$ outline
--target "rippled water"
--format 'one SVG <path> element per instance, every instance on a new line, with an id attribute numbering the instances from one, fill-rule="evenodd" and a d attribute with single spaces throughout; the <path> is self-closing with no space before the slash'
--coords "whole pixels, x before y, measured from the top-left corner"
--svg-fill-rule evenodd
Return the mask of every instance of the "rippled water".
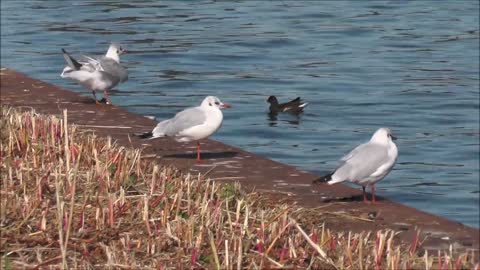
<path id="1" fill-rule="evenodd" d="M 2 1 L 1 6 L 1 65 L 77 91 L 83 91 L 80 87 L 59 77 L 64 64 L 59 48 L 65 48 L 75 54 L 103 55 L 110 41 L 118 41 L 131 52 L 121 59 L 130 71 L 130 79 L 111 95 L 113 102 L 137 113 L 165 118 L 185 107 L 199 104 L 205 95 L 216 95 L 235 107 L 225 112 L 225 121 L 222 128 L 213 138 L 279 161 L 294 165 L 319 174 L 334 169 L 339 158 L 357 144 L 368 140 L 376 128 L 383 126 L 391 127 L 398 138 L 400 156 L 393 172 L 378 185 L 379 193 L 393 200 L 453 219 L 478 228 L 479 220 L 479 5 L 478 1 L 296 1 L 203 1 L 131 1 L 127 4 L 120 1 Z M 268 118 L 266 98 L 273 93 L 282 101 L 300 96 L 311 104 L 300 118 L 281 115 L 276 121 Z"/>

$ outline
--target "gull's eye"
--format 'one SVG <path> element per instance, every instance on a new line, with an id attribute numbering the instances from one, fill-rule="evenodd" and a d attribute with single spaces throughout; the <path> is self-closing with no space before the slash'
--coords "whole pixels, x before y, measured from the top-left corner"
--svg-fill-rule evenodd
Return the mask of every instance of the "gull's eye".
<path id="1" fill-rule="evenodd" d="M 212 106 L 211 102 L 210 104 L 209 102 L 209 106 Z"/>
<path id="2" fill-rule="evenodd" d="M 119 50 L 115 51 L 117 52 L 117 54 L 121 52 Z"/>
<path id="3" fill-rule="evenodd" d="M 214 103 L 217 105 L 221 104 L 217 101 Z"/>

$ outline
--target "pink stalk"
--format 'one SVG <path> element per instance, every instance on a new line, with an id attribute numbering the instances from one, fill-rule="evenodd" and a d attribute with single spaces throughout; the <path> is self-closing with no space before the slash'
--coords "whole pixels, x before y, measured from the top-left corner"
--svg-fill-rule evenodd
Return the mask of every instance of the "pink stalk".
<path id="1" fill-rule="evenodd" d="M 259 253 L 263 253 L 263 242 L 259 240 L 258 239 L 257 246 L 257 250 Z"/>
<path id="2" fill-rule="evenodd" d="M 287 249 L 286 248 L 284 245 L 281 250 L 279 261 L 282 262 L 286 254 Z"/>
<path id="3" fill-rule="evenodd" d="M 412 244 L 410 250 L 410 254 L 413 255 L 416 253 L 417 245 L 418 247 L 419 233 L 420 233 L 418 230 L 417 232 L 414 236 Z"/>
<path id="4" fill-rule="evenodd" d="M 196 268 L 197 258 L 198 252 L 196 247 L 194 247 L 192 252 L 192 256 L 191 261 L 193 269 L 194 268 Z"/>
<path id="5" fill-rule="evenodd" d="M 353 239 L 352 242 L 351 246 L 351 250 L 355 250 L 359 242 L 359 240 L 357 239 Z"/>
<path id="6" fill-rule="evenodd" d="M 459 256 L 456 261 L 455 265 L 455 269 L 461 269 L 461 262 L 462 264 L 461 260 L 461 256 Z"/>
<path id="7" fill-rule="evenodd" d="M 71 161 L 75 160 L 78 155 L 78 151 L 76 147 L 73 145 L 71 145 L 70 150 L 70 157 Z"/>
<path id="8" fill-rule="evenodd" d="M 153 208 L 157 206 L 161 201 L 163 197 L 163 195 L 159 195 L 161 196 L 157 196 L 157 198 L 153 200 L 150 201 L 149 206 L 151 208 Z"/>
<path id="9" fill-rule="evenodd" d="M 144 221 L 146 225 L 148 234 L 150 237 L 152 234 L 150 226 L 148 219 L 145 219 Z"/>
<path id="10" fill-rule="evenodd" d="M 110 196 L 108 200 L 109 210 L 109 223 L 110 227 L 113 227 L 114 225 L 114 216 L 113 205 L 113 201 L 111 197 Z"/>
<path id="11" fill-rule="evenodd" d="M 318 236 L 313 227 L 312 225 L 312 236 L 311 238 L 314 243 L 317 243 L 318 241 Z"/>
<path id="12" fill-rule="evenodd" d="M 71 185 L 70 188 L 70 196 L 74 196 L 75 192 L 75 185 Z"/>
<path id="13" fill-rule="evenodd" d="M 313 233 L 312 237 L 312 241 L 315 243 L 319 242 L 318 241 L 318 235 L 315 233 Z"/>
<path id="14" fill-rule="evenodd" d="M 65 231 L 67 230 L 68 222 L 68 213 L 65 212 L 64 214 L 63 229 Z"/>
<path id="15" fill-rule="evenodd" d="M 442 260 L 441 255 L 439 250 L 437 258 L 438 260 L 438 269 L 441 270 L 442 268 Z"/>
<path id="16" fill-rule="evenodd" d="M 16 169 L 20 169 L 21 164 L 21 162 L 22 164 L 21 159 L 16 159 L 15 162 Z"/>
<path id="17" fill-rule="evenodd" d="M 335 236 L 332 235 L 330 243 L 330 249 L 333 253 L 336 248 Z"/>
<path id="18" fill-rule="evenodd" d="M 157 222 L 153 221 L 152 224 L 153 222 L 155 234 L 157 234 L 158 236 L 159 232 L 159 228 L 157 224 Z"/>
<path id="19" fill-rule="evenodd" d="M 90 257 L 90 255 L 85 245 L 83 252 L 82 253 L 82 254 L 84 258 L 84 259 L 88 260 Z"/>
<path id="20" fill-rule="evenodd" d="M 446 257 L 444 261 L 443 261 L 441 269 L 443 270 L 444 269 L 448 269 L 447 261 Z"/>

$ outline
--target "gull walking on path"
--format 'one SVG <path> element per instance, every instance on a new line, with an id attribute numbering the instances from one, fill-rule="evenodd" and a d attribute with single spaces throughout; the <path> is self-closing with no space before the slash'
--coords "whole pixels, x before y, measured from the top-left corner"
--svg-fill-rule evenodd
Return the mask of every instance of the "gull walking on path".
<path id="1" fill-rule="evenodd" d="M 271 104 L 269 109 L 271 114 L 276 114 L 280 112 L 284 112 L 294 114 L 298 114 L 302 112 L 304 108 L 309 104 L 304 102 L 298 97 L 288 102 L 280 104 L 275 96 L 270 96 L 267 100 L 267 102 Z"/>
<path id="2" fill-rule="evenodd" d="M 105 103 L 109 104 L 110 102 L 108 94 L 108 91 L 114 87 L 119 83 L 125 82 L 128 78 L 128 72 L 124 67 L 120 65 L 120 55 L 126 52 L 118 43 L 112 43 L 107 51 L 106 55 L 96 59 L 88 56 L 83 56 L 86 62 L 80 62 L 73 58 L 67 51 L 62 48 L 63 57 L 67 63 L 61 74 L 61 78 L 69 78 L 75 81 L 84 87 L 91 91 L 97 104 L 99 103 L 96 97 L 96 91 L 103 91 Z"/>
<path id="3" fill-rule="evenodd" d="M 223 115 L 221 109 L 231 107 L 230 105 L 222 103 L 216 96 L 207 96 L 202 102 L 200 106 L 186 109 L 178 113 L 172 118 L 161 122 L 150 132 L 142 133 L 139 137 L 147 139 L 151 139 L 161 137 L 171 137 L 180 142 L 184 142 L 197 141 L 197 161 L 201 161 L 200 154 L 200 145 L 199 140 L 209 137 L 219 129 L 223 120 Z"/>
<path id="4" fill-rule="evenodd" d="M 314 181 L 314 182 L 326 182 L 330 185 L 348 180 L 354 183 L 361 185 L 363 190 L 363 201 L 367 202 L 365 191 L 367 185 L 371 185 L 372 199 L 372 203 L 375 203 L 375 183 L 383 179 L 392 169 L 398 157 L 398 150 L 396 144 L 392 141 L 396 139 L 392 134 L 391 130 L 387 128 L 379 128 L 373 135 L 369 142 L 359 145 L 348 154 L 341 159 L 343 163 L 333 172 Z"/>

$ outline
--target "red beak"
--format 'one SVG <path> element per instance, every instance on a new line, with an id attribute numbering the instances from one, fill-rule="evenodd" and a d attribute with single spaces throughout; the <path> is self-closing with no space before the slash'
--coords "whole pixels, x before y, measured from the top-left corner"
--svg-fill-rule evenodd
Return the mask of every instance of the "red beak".
<path id="1" fill-rule="evenodd" d="M 227 108 L 231 108 L 231 105 L 228 104 L 225 104 L 221 105 L 221 107 L 222 109 Z"/>

